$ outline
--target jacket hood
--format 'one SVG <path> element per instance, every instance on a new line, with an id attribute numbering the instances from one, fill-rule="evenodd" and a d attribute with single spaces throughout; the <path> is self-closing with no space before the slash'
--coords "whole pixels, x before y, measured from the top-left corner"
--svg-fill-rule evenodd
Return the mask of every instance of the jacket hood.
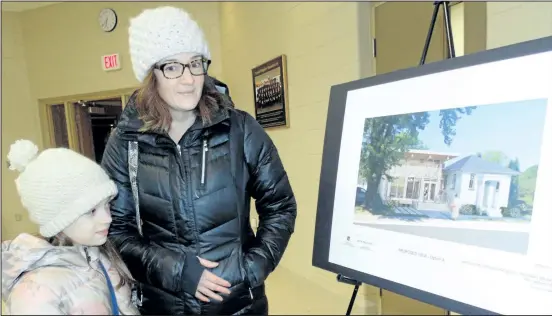
<path id="1" fill-rule="evenodd" d="M 2 293 L 3 297 L 8 297 L 16 283 L 18 282 L 23 274 L 30 272 L 34 270 L 50 266 L 75 268 L 76 267 L 81 267 L 85 268 L 90 267 L 86 256 L 99 258 L 99 249 L 96 247 L 87 247 L 86 253 L 84 246 L 69 246 L 65 247 L 53 246 L 44 239 L 28 234 L 24 233 L 11 240 L 2 242 Z"/>
<path id="2" fill-rule="evenodd" d="M 136 102 L 137 90 L 132 93 L 132 94 L 129 98 L 124 108 L 118 123 L 117 124 L 117 128 L 124 132 L 137 132 L 143 125 L 143 121 L 139 118 L 139 114 L 136 106 Z"/>

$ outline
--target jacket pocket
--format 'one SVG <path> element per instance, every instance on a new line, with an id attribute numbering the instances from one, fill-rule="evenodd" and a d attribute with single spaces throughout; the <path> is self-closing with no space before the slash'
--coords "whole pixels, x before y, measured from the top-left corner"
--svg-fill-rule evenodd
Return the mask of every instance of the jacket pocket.
<path id="1" fill-rule="evenodd" d="M 250 263 L 247 262 L 245 254 L 241 255 L 242 261 L 241 259 L 242 263 L 244 278 L 244 284 L 248 292 L 248 294 L 249 298 L 253 301 L 259 298 L 259 291 L 258 291 L 261 286 L 263 286 L 263 283 L 257 284 L 251 268 Z"/>
<path id="2" fill-rule="evenodd" d="M 224 279 L 229 282 L 233 286 L 243 283 L 243 274 L 241 270 L 241 266 L 240 253 L 238 249 L 234 249 L 228 257 L 218 260 L 214 258 L 207 259 L 209 260 L 218 262 L 220 264 L 218 266 L 209 270 L 216 275 Z"/>
<path id="3" fill-rule="evenodd" d="M 242 250 L 240 250 L 240 270 L 242 275 L 244 287 L 246 288 L 249 299 L 253 301 L 255 298 L 254 292 L 253 291 L 254 287 L 251 281 L 250 276 L 249 268 L 245 259 L 245 252 L 244 254 Z"/>

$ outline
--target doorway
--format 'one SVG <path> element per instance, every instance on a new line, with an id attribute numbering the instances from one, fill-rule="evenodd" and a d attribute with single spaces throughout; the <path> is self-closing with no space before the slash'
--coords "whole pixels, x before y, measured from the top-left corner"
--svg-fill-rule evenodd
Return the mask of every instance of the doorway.
<path id="1" fill-rule="evenodd" d="M 421 180 L 420 178 L 410 177 L 409 176 L 407 180 L 406 195 L 406 199 L 410 199 L 414 201 L 419 199 L 420 192 Z"/>
<path id="2" fill-rule="evenodd" d="M 136 88 L 129 88 L 116 90 L 84 95 L 79 95 L 39 100 L 39 111 L 42 128 L 44 148 L 61 147 L 68 148 L 80 153 L 99 163 L 102 158 L 109 135 L 116 126 L 119 120 L 125 105 Z"/>
<path id="3" fill-rule="evenodd" d="M 110 134 L 116 125 L 122 112 L 122 98 L 111 98 L 104 99 L 85 101 L 80 100 L 71 104 L 74 109 L 75 124 L 78 143 L 78 151 L 84 155 L 100 163 Z"/>
<path id="4" fill-rule="evenodd" d="M 437 180 L 433 179 L 424 179 L 424 190 L 423 201 L 435 202 L 436 198 L 437 188 Z"/>

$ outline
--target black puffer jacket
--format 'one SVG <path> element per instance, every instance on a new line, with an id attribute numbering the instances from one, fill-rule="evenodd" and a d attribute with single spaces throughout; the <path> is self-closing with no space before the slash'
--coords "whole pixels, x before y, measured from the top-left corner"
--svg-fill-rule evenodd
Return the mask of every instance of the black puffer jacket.
<path id="1" fill-rule="evenodd" d="M 116 129 L 109 139 L 101 164 L 118 185 L 119 193 L 112 205 L 113 222 L 110 231 L 110 238 L 120 251 L 133 276 L 141 283 L 143 294 L 142 314 L 268 314 L 268 304 L 264 289 L 264 281 L 279 263 L 294 229 L 296 214 L 296 202 L 285 171 L 275 147 L 263 128 L 247 113 L 236 109 L 222 110 L 215 114 L 210 124 L 204 126 L 199 118 L 177 145 L 165 134 L 138 132 L 141 125 L 132 96 Z M 232 293 L 219 302 L 202 303 L 193 296 L 203 269 L 196 256 L 220 263 L 212 272 L 230 282 Z M 138 141 L 139 147 L 138 179 L 140 214 L 142 220 L 143 238 L 138 234 L 135 209 L 128 173 L 128 141 Z M 259 219 L 259 226 L 256 237 L 250 225 L 250 198 L 255 198 Z M 230 133 L 231 124 L 238 124 L 236 130 Z"/>

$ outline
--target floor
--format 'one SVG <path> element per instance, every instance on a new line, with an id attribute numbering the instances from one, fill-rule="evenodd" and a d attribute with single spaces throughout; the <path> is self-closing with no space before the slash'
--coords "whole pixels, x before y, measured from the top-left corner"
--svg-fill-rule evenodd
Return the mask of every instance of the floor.
<path id="1" fill-rule="evenodd" d="M 352 286 L 346 286 L 335 283 L 336 289 L 330 290 L 318 285 L 288 270 L 284 266 L 277 269 L 271 274 L 266 283 L 267 293 L 269 301 L 269 314 L 272 315 L 344 315 L 347 309 L 353 288 Z M 379 312 L 377 303 L 367 299 L 362 293 L 359 293 L 355 302 L 352 314 L 359 315 L 375 315 Z"/>
<path id="2" fill-rule="evenodd" d="M 269 315 L 345 315 L 353 289 L 353 286 L 334 283 L 329 280 L 325 281 L 326 286 L 319 285 L 296 274 L 282 266 L 274 271 L 267 281 L 267 293 L 269 300 Z M 352 315 L 447 315 L 445 310 L 393 293 L 383 290 L 383 299 L 379 299 L 379 290 L 373 287 L 363 286 L 359 292 L 352 310 Z M 336 284 L 330 290 L 327 284 Z"/>

